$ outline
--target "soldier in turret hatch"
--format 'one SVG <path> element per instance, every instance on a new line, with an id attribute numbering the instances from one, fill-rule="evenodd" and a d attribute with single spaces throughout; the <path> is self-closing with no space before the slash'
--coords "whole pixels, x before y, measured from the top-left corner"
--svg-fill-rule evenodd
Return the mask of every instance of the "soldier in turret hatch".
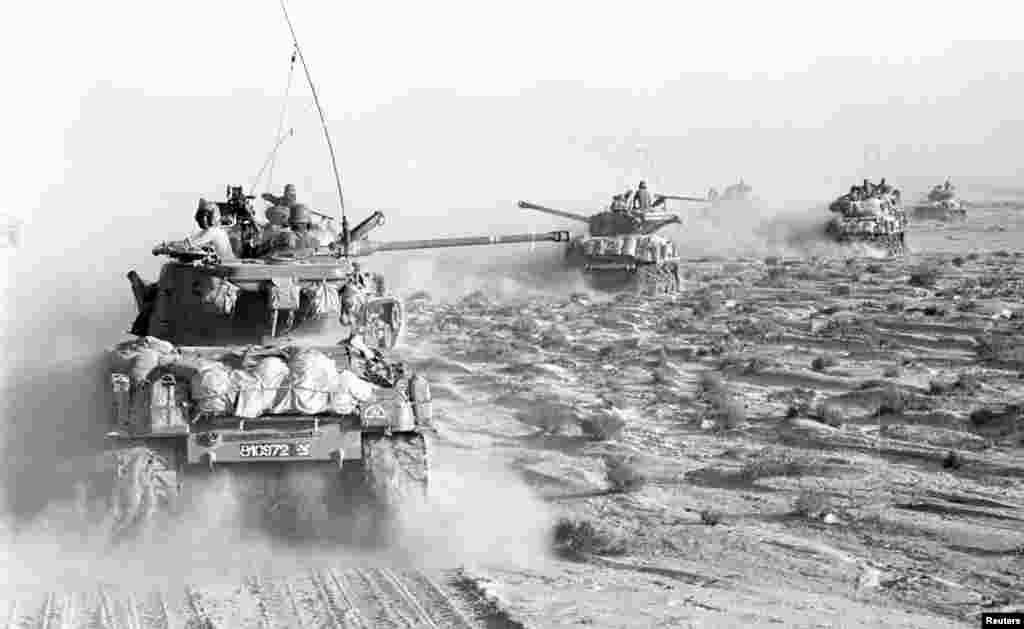
<path id="1" fill-rule="evenodd" d="M 201 198 L 194 219 L 201 230 L 186 238 L 184 242 L 186 247 L 207 247 L 212 248 L 215 254 L 222 260 L 231 260 L 235 258 L 228 233 L 221 224 L 221 218 L 219 209 L 216 204 Z"/>
<path id="2" fill-rule="evenodd" d="M 277 206 L 283 207 L 287 209 L 296 204 L 297 200 L 296 190 L 294 184 L 286 184 L 282 196 L 278 197 L 269 193 L 264 193 L 260 196 L 265 200 Z"/>
<path id="3" fill-rule="evenodd" d="M 641 180 L 633 204 L 633 209 L 638 209 L 643 211 L 651 209 L 651 196 L 647 188 L 647 185 L 645 181 Z"/>
<path id="4" fill-rule="evenodd" d="M 288 237 L 291 231 L 288 225 L 290 211 L 279 205 L 275 205 L 268 208 L 265 213 L 268 223 L 263 229 L 257 248 L 257 255 L 262 256 L 276 249 L 286 248 L 288 244 Z"/>
<path id="5" fill-rule="evenodd" d="M 290 210 L 289 225 L 291 232 L 288 237 L 288 247 L 293 250 L 313 250 L 318 248 L 321 244 L 319 240 L 311 231 L 312 225 L 312 216 L 307 207 L 303 204 L 294 204 Z"/>

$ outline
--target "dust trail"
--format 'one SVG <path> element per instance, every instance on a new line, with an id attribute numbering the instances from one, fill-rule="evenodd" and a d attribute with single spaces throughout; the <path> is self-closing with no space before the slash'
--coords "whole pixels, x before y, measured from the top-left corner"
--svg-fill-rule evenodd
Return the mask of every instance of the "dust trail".
<path id="1" fill-rule="evenodd" d="M 684 258 L 702 256 L 743 257 L 784 256 L 790 257 L 839 256 L 849 255 L 848 248 L 839 246 L 826 237 L 824 231 L 831 214 L 822 201 L 754 199 L 748 202 L 728 202 L 712 207 L 691 207 L 682 212 L 683 224 L 666 229 L 663 233 L 675 241 Z"/>
<path id="2" fill-rule="evenodd" d="M 431 473 L 431 499 L 428 504 L 414 505 L 405 512 L 399 527 L 398 550 L 421 566 L 431 568 L 459 565 L 474 565 L 485 564 L 523 567 L 534 565 L 548 556 L 548 536 L 554 519 L 553 512 L 530 489 L 521 478 L 500 462 L 488 459 L 485 453 L 469 453 L 451 448 L 435 450 Z"/>
<path id="3" fill-rule="evenodd" d="M 579 272 L 567 268 L 564 263 L 565 243 L 545 243 L 533 245 L 511 245 L 450 249 L 433 252 L 413 253 L 378 259 L 376 268 L 385 273 L 391 287 L 400 294 L 407 295 L 417 291 L 425 291 L 438 301 L 452 301 L 479 290 L 492 298 L 512 301 L 564 295 L 588 291 Z"/>

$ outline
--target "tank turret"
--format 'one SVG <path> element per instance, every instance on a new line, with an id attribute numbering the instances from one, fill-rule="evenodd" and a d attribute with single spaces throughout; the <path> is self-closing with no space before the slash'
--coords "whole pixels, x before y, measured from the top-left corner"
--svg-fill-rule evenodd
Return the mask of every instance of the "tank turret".
<path id="1" fill-rule="evenodd" d="M 523 201 L 517 202 L 520 208 L 538 211 L 587 224 L 589 233 L 572 238 L 566 250 L 566 262 L 569 267 L 579 269 L 590 286 L 600 290 L 630 290 L 650 294 L 672 293 L 680 289 L 681 283 L 678 253 L 672 240 L 655 233 L 672 224 L 681 224 L 680 215 L 663 209 L 666 199 L 703 202 L 707 199 L 689 196 L 655 194 L 649 207 L 640 209 L 637 198 L 631 193 L 615 197 L 607 210 L 588 216 Z"/>
<path id="2" fill-rule="evenodd" d="M 849 193 L 840 196 L 829 204 L 829 210 L 836 215 L 825 226 L 826 235 L 840 244 L 866 247 L 893 256 L 903 255 L 906 251 L 905 239 L 906 217 L 899 190 L 885 184 L 875 185 L 865 181 L 863 186 L 854 186 Z"/>
<path id="3" fill-rule="evenodd" d="M 927 220 L 938 220 L 942 221 L 955 220 L 961 220 L 966 218 L 967 203 L 960 198 L 956 187 L 948 179 L 942 184 L 937 184 L 930 190 L 925 198 L 914 205 L 912 211 L 915 218 Z"/>

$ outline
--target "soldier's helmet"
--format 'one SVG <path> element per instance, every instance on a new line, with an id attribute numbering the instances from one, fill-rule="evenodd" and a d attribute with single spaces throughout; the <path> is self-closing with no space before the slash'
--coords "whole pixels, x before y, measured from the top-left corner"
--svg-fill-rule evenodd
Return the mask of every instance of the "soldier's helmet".
<path id="1" fill-rule="evenodd" d="M 283 197 L 290 201 L 294 201 L 296 198 L 296 190 L 294 184 L 286 184 L 284 188 Z"/>
<path id="2" fill-rule="evenodd" d="M 303 204 L 295 204 L 290 209 L 289 223 L 293 225 L 300 225 L 300 224 L 309 226 L 312 222 L 311 215 L 307 206 Z"/>
<path id="3" fill-rule="evenodd" d="M 281 226 L 285 225 L 289 222 L 290 214 L 286 208 L 279 206 L 272 206 L 266 210 L 265 214 L 267 219 L 272 225 Z"/>
<path id="4" fill-rule="evenodd" d="M 642 189 L 646 189 L 647 187 L 647 185 L 645 181 L 641 180 L 639 184 L 639 188 Z"/>
<path id="5" fill-rule="evenodd" d="M 210 225 L 216 225 L 219 221 L 219 209 L 217 205 L 203 198 L 200 198 L 194 217 L 196 222 L 202 224 L 204 218 L 208 219 Z"/>

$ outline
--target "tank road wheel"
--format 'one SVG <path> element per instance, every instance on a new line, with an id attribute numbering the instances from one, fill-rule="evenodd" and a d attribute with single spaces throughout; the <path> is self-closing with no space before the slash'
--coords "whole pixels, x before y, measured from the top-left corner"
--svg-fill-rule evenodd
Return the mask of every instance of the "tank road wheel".
<path id="1" fill-rule="evenodd" d="M 79 498 L 85 502 L 83 508 L 97 517 L 103 534 L 109 543 L 114 544 L 151 535 L 178 510 L 180 499 L 180 484 L 177 453 L 172 445 L 147 444 L 127 446 L 105 453 L 100 466 L 81 486 L 83 491 Z"/>
<path id="2" fill-rule="evenodd" d="M 653 265 L 647 265 L 639 268 L 635 273 L 635 291 L 638 296 L 657 296 L 660 292 L 660 269 Z"/>

